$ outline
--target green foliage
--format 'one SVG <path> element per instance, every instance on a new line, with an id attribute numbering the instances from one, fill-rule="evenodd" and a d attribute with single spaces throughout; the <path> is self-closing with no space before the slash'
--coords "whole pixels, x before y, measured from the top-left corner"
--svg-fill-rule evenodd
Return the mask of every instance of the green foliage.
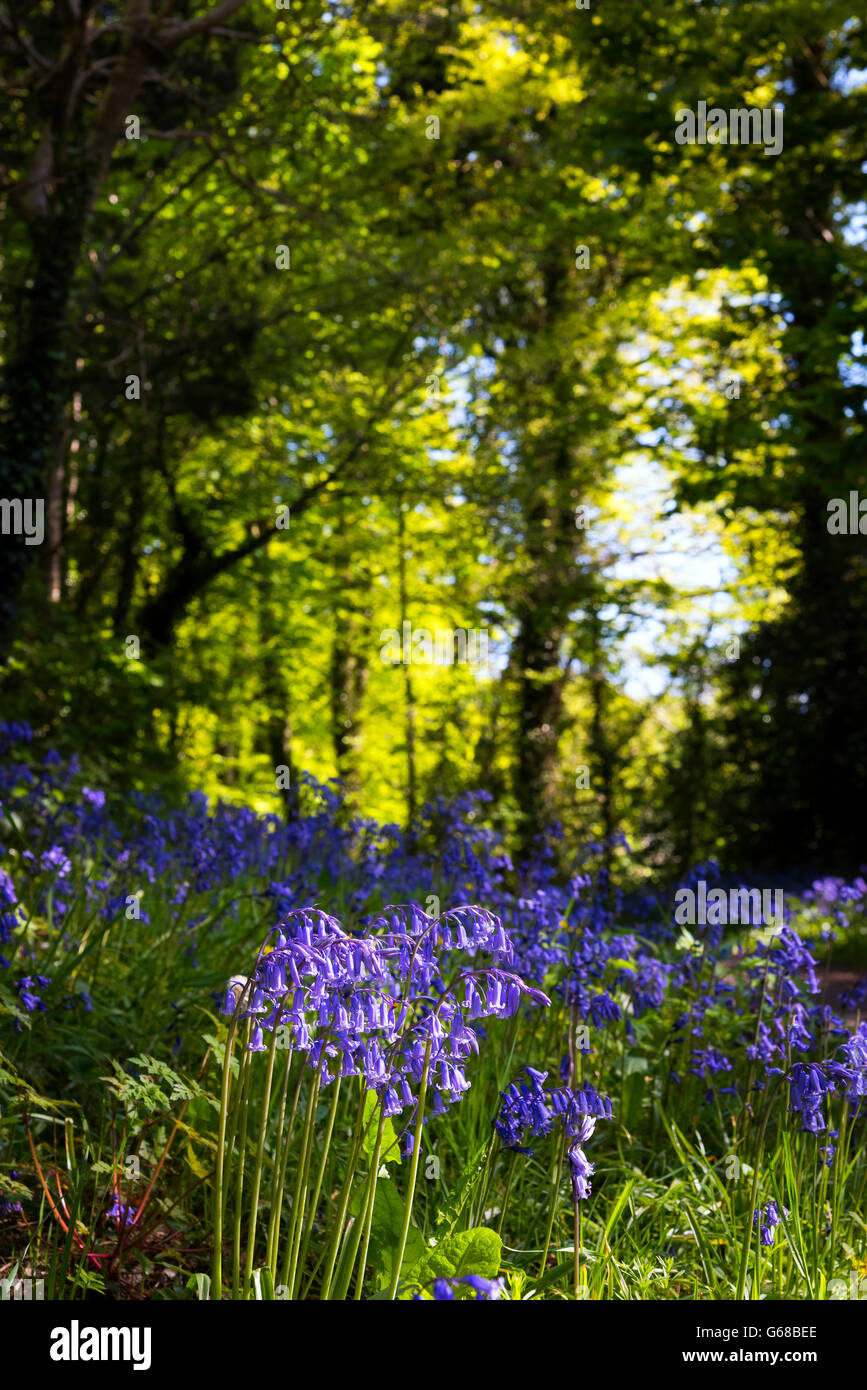
<path id="1" fill-rule="evenodd" d="M 485 1167 L 485 1163 L 488 1152 L 488 1142 L 477 1148 L 470 1158 L 445 1202 L 439 1206 L 436 1216 L 436 1224 L 440 1238 L 449 1237 L 453 1234 L 467 1207 L 475 1198 Z"/>
<path id="2" fill-rule="evenodd" d="M 502 1242 L 496 1231 L 481 1227 L 446 1236 L 407 1270 L 403 1276 L 406 1281 L 425 1284 L 438 1277 L 460 1277 L 468 1275 L 477 1275 L 487 1279 L 495 1279 L 500 1271 Z"/>
<path id="3" fill-rule="evenodd" d="M 372 1161 L 376 1145 L 378 1128 L 378 1107 L 376 1094 L 372 1091 L 365 1094 L 364 1100 L 361 1150 L 368 1163 Z M 401 1163 L 401 1158 L 398 1138 L 391 1119 L 385 1118 L 382 1125 L 380 1141 L 380 1160 L 382 1164 Z"/>
<path id="4" fill-rule="evenodd" d="M 341 779 L 370 815 L 404 821 L 424 798 L 486 786 L 500 824 L 527 839 L 545 818 L 563 819 L 574 843 L 625 830 L 647 873 L 729 851 L 743 869 L 762 835 L 769 864 L 785 850 L 855 865 L 858 843 L 839 813 L 844 783 L 867 776 L 857 689 L 866 582 L 850 545 L 829 547 L 815 521 L 828 498 L 862 485 L 864 389 L 855 336 L 863 319 L 864 243 L 848 231 L 860 190 L 864 36 L 844 0 L 764 0 L 730 9 L 679 2 L 581 12 L 566 0 L 531 15 L 453 1 L 415 16 L 382 1 L 324 22 L 306 0 L 286 12 L 248 0 L 219 32 L 177 40 L 180 21 L 159 14 L 147 54 L 148 82 L 131 72 L 127 101 L 142 117 L 140 141 L 99 117 L 118 55 L 105 33 L 105 61 L 57 95 L 74 20 L 43 1 L 15 9 L 22 72 L 10 91 L 3 317 L 9 448 L 0 458 L 3 495 L 46 493 L 29 472 L 61 459 L 51 566 L 4 549 L 22 600 L 6 637 L 3 708 L 106 781 L 180 794 L 186 786 L 277 810 L 276 768 Z M 724 103 L 785 104 L 785 150 L 773 159 L 737 145 L 676 145 L 674 113 L 702 96 Z M 384 665 L 381 633 L 404 624 L 431 631 L 488 630 L 492 668 Z M 745 636 L 739 660 L 725 654 L 732 633 Z M 811 773 L 830 739 L 831 772 Z M 88 140 L 100 145 L 101 159 L 80 163 Z M 140 399 L 127 395 L 128 373 L 141 377 Z M 576 506 L 589 507 L 590 527 L 575 527 Z"/>
<path id="5" fill-rule="evenodd" d="M 394 1180 L 386 1177 L 379 1177 L 376 1186 L 376 1196 L 371 1226 L 368 1256 L 376 1277 L 376 1286 L 381 1290 L 388 1288 L 392 1280 L 400 1239 L 404 1214 L 404 1202 Z M 420 1259 L 425 1248 L 421 1233 L 416 1226 L 410 1225 L 404 1257 L 404 1268 Z M 361 1213 L 361 1193 L 354 1206 L 357 1213 Z"/>

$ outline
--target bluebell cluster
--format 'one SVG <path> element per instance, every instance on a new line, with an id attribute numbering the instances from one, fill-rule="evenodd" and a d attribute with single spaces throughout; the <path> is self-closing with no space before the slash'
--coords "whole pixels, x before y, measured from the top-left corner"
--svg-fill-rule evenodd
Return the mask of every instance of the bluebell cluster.
<path id="1" fill-rule="evenodd" d="M 505 1280 L 501 1278 L 490 1280 L 477 1275 L 468 1275 L 448 1278 L 444 1276 L 433 1281 L 430 1291 L 434 1301 L 456 1301 L 456 1290 L 465 1287 L 472 1291 L 472 1301 L 495 1301 L 503 1296 L 505 1289 Z M 416 1292 L 413 1296 L 414 1301 L 422 1301 L 422 1293 Z"/>
<path id="2" fill-rule="evenodd" d="M 480 1019 L 513 1017 L 522 1003 L 549 1005 L 550 999 L 510 970 L 515 952 L 501 921 L 486 909 L 470 906 L 452 908 L 436 920 L 414 904 L 389 907 L 358 936 L 347 934 L 336 919 L 316 909 L 292 911 L 272 930 L 249 979 L 230 982 L 221 1008 L 224 1014 L 252 1020 L 251 1051 L 266 1050 L 265 1034 L 284 1029 L 283 1043 L 304 1053 L 325 1087 L 337 1077 L 359 1077 L 382 1097 L 384 1116 L 392 1118 L 413 1105 L 426 1069 L 433 1096 L 430 1114 L 441 1114 L 470 1088 L 466 1070 L 469 1055 L 479 1050 L 476 1025 Z M 490 956 L 491 964 L 476 965 L 477 957 Z"/>
<path id="3" fill-rule="evenodd" d="M 775 1200 L 769 1200 L 763 1209 L 756 1209 L 753 1214 L 753 1227 L 760 1226 L 760 1243 L 764 1246 L 772 1246 L 774 1243 L 775 1227 L 781 1223 L 780 1210 Z M 784 1218 L 788 1218 L 790 1214 L 789 1210 L 783 1205 L 782 1210 Z"/>
<path id="4" fill-rule="evenodd" d="M 573 1197 L 576 1202 L 589 1196 L 591 1191 L 590 1179 L 595 1169 L 583 1153 L 583 1146 L 594 1134 L 597 1118 L 613 1118 L 610 1098 L 601 1095 L 591 1086 L 564 1086 L 545 1088 L 548 1073 L 527 1066 L 524 1070 L 528 1080 L 511 1083 L 503 1093 L 494 1127 L 504 1147 L 517 1153 L 532 1154 L 533 1150 L 523 1141 L 530 1136 L 545 1137 L 557 1126 L 561 1126 L 566 1136 Z"/>
<path id="5" fill-rule="evenodd" d="M 106 1213 L 107 1219 L 114 1221 L 119 1228 L 127 1228 L 134 1224 L 137 1213 L 137 1207 L 122 1202 L 119 1196 L 115 1194 L 114 1198 Z"/>

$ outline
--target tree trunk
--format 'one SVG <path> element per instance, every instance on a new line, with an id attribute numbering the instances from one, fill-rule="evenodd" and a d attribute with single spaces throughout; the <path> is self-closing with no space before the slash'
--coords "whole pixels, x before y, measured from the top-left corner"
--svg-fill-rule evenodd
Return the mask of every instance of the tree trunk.
<path id="1" fill-rule="evenodd" d="M 344 498 L 337 501 L 338 513 L 335 541 L 334 562 L 338 586 L 333 607 L 335 626 L 331 663 L 331 706 L 332 734 L 337 775 L 342 784 L 347 807 L 353 806 L 361 789 L 358 763 L 361 735 L 361 710 L 368 677 L 368 652 L 370 644 L 370 610 L 365 608 L 356 591 L 351 550 L 346 529 Z"/>
<path id="2" fill-rule="evenodd" d="M 529 859 L 539 836 L 556 817 L 560 776 L 558 756 L 563 712 L 564 673 L 560 655 L 568 624 L 568 614 L 584 581 L 577 567 L 580 533 L 575 524 L 575 509 L 579 500 L 574 483 L 570 416 L 573 406 L 572 381 L 554 361 L 541 380 L 551 418 L 547 432 L 533 445 L 524 437 L 525 537 L 527 571 L 517 608 L 518 626 L 514 655 L 518 682 L 518 713 L 516 771 L 516 798 L 519 810 L 521 852 Z M 553 343 L 552 329 L 563 308 L 568 275 L 558 249 L 545 271 L 545 309 L 541 328 Z M 526 384 L 530 408 L 533 383 Z"/>
<path id="3" fill-rule="evenodd" d="M 285 654 L 285 638 L 274 609 L 273 590 L 273 561 L 267 545 L 257 557 L 257 584 L 258 616 L 261 650 L 260 665 L 263 703 L 265 708 L 265 740 L 273 772 L 275 788 L 280 791 L 286 820 L 293 821 L 299 815 L 299 792 L 296 769 L 293 762 L 289 680 Z"/>
<path id="4" fill-rule="evenodd" d="M 406 526 L 403 500 L 398 499 L 399 590 L 401 643 L 404 657 L 403 672 L 405 703 L 405 745 L 407 776 L 406 794 L 407 828 L 411 833 L 416 818 L 417 806 L 416 765 L 416 710 L 410 660 L 412 643 L 408 655 L 403 647 L 404 624 L 410 622 L 406 567 Z"/>

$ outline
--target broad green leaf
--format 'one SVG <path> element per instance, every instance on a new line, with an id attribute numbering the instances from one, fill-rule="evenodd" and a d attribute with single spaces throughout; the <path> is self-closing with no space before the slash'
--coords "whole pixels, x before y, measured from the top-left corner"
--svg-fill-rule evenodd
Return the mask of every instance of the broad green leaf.
<path id="1" fill-rule="evenodd" d="M 406 1269 L 405 1279 L 424 1284 L 440 1277 L 457 1277 L 472 1274 L 488 1279 L 496 1278 L 500 1268 L 502 1245 L 501 1237 L 491 1229 L 479 1227 L 448 1236 L 427 1253 L 410 1268 Z"/>
<path id="2" fill-rule="evenodd" d="M 446 1236 L 453 1234 L 462 1213 L 475 1194 L 484 1169 L 484 1161 L 488 1143 L 483 1143 L 478 1148 L 463 1169 L 455 1185 L 436 1215 L 436 1225 L 446 1227 L 441 1235 Z"/>
<path id="3" fill-rule="evenodd" d="M 368 1264 L 375 1270 L 379 1288 L 387 1287 L 391 1280 L 402 1228 L 404 1213 L 404 1199 L 394 1181 L 389 1178 L 379 1178 L 377 1183 L 368 1254 Z M 424 1253 L 425 1248 L 421 1234 L 417 1227 L 410 1225 L 404 1256 L 404 1269 L 418 1261 Z M 356 1192 L 351 1205 L 351 1209 L 358 1218 L 363 1207 L 364 1191 L 363 1187 Z"/>
<path id="4" fill-rule="evenodd" d="M 377 1136 L 379 1120 L 377 1109 L 379 1101 L 375 1092 L 369 1091 L 365 1094 L 364 1111 L 364 1126 L 361 1149 L 368 1161 L 372 1162 Z M 380 1156 L 380 1163 L 400 1163 L 401 1159 L 398 1139 L 391 1119 L 385 1118 L 382 1129 Z"/>

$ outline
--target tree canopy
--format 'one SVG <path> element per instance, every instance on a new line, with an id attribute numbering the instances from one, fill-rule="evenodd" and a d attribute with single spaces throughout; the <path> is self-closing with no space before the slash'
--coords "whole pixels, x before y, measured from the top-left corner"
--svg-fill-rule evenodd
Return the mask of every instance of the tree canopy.
<path id="1" fill-rule="evenodd" d="M 6 524 L 0 542 L 3 713 L 131 786 L 188 786 L 294 815 L 306 778 L 336 779 L 363 812 L 409 824 L 423 803 L 482 786 L 496 821 L 525 852 L 544 826 L 561 822 L 568 841 L 628 836 L 646 872 L 715 855 L 743 867 L 857 868 L 863 855 L 856 807 L 867 790 L 867 734 L 860 697 L 867 664 L 867 556 L 857 506 L 864 489 L 867 41 L 849 0 L 633 0 L 400 3 L 6 0 L 0 7 L 3 88 L 0 498 L 44 502 L 44 537 L 38 546 Z M 677 139 L 681 119 L 704 111 L 776 113 L 783 142 Z M 829 506 L 853 494 L 855 526 L 831 528 Z"/>

